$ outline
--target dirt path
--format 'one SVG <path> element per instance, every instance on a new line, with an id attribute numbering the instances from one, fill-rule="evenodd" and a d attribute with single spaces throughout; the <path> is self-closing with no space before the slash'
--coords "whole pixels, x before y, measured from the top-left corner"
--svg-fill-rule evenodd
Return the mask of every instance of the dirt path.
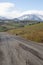
<path id="1" fill-rule="evenodd" d="M 43 43 L 42 45 L 40 44 L 34 44 L 33 42 L 27 41 L 21 38 L 11 35 L 10 35 L 6 33 L 0 33 L 0 65 L 43 65 Z"/>

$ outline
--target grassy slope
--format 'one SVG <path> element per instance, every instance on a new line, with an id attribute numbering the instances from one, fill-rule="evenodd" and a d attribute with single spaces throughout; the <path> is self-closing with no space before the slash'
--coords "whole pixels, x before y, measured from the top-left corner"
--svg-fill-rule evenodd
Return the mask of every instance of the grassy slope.
<path id="1" fill-rule="evenodd" d="M 38 42 L 43 42 L 43 23 L 39 23 L 39 24 L 30 25 L 26 25 L 24 28 L 20 28 L 7 31 L 13 34 L 17 34 L 29 40 L 32 40 Z"/>
<path id="2" fill-rule="evenodd" d="M 21 26 L 19 23 L 9 23 L 5 25 L 3 25 L 3 26 L 9 29 L 13 28 L 17 28 Z"/>

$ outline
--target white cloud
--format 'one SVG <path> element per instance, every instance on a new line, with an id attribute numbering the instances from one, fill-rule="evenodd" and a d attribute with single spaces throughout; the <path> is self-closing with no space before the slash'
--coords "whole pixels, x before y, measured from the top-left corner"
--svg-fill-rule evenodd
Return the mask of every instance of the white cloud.
<path id="1" fill-rule="evenodd" d="M 22 12 L 17 10 L 15 10 L 15 3 L 3 2 L 4 3 L 0 3 L 0 16 L 4 16 L 8 18 L 13 18 L 21 16 L 25 14 L 38 14 L 43 15 L 43 11 L 35 10 L 31 10 Z"/>
<path id="2" fill-rule="evenodd" d="M 4 2 L 6 3 L 0 3 L 0 16 L 7 16 L 5 15 L 9 12 L 6 12 L 11 9 L 11 8 L 15 6 L 15 4 Z"/>
<path id="3" fill-rule="evenodd" d="M 20 11 L 14 10 L 10 12 L 8 12 L 7 17 L 14 18 L 19 17 L 21 13 Z"/>
<path id="4" fill-rule="evenodd" d="M 20 15 L 29 14 L 36 14 L 43 15 L 43 11 L 39 10 L 28 10 L 30 11 L 25 11 Z"/>
<path id="5" fill-rule="evenodd" d="M 14 3 L 4 2 L 2 3 L 0 3 L 0 16 L 4 16 L 8 18 L 14 18 L 20 16 L 20 11 L 15 10 L 15 4 Z"/>
<path id="6" fill-rule="evenodd" d="M 19 15 L 19 11 L 16 11 L 15 8 L 15 4 L 11 3 L 5 2 L 4 3 L 0 3 L 0 16 L 4 16 L 10 18 L 8 17 L 12 18 L 20 16 Z"/>

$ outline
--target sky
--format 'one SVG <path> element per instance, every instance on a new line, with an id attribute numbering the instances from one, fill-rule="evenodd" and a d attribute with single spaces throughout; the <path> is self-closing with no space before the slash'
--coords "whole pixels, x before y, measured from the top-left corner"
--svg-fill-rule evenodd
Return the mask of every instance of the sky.
<path id="1" fill-rule="evenodd" d="M 43 0 L 0 0 L 0 16 L 6 17 L 9 18 L 15 18 L 21 16 L 25 14 L 31 14 L 32 13 L 39 14 L 43 15 Z"/>

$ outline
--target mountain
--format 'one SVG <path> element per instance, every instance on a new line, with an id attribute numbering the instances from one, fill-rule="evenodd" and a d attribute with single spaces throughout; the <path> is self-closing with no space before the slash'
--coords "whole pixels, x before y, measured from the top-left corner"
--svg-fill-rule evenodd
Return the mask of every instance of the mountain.
<path id="1" fill-rule="evenodd" d="M 43 16 L 42 15 L 32 14 L 28 14 L 24 15 L 18 18 L 20 20 L 24 20 L 25 21 L 29 20 L 36 21 L 43 21 Z"/>
<path id="2" fill-rule="evenodd" d="M 11 20 L 17 21 L 21 21 L 17 18 L 15 18 Z"/>
<path id="3" fill-rule="evenodd" d="M 43 15 L 33 14 L 25 14 L 17 18 L 9 19 L 5 17 L 0 16 L 0 20 L 11 21 L 17 22 L 18 20 L 18 22 L 23 21 L 43 21 Z"/>
<path id="4" fill-rule="evenodd" d="M 0 16 L 0 19 L 3 20 L 8 19 L 5 17 Z"/>
<path id="5" fill-rule="evenodd" d="M 0 16 L 0 20 L 8 21 L 13 19 L 11 19 L 6 17 Z"/>

